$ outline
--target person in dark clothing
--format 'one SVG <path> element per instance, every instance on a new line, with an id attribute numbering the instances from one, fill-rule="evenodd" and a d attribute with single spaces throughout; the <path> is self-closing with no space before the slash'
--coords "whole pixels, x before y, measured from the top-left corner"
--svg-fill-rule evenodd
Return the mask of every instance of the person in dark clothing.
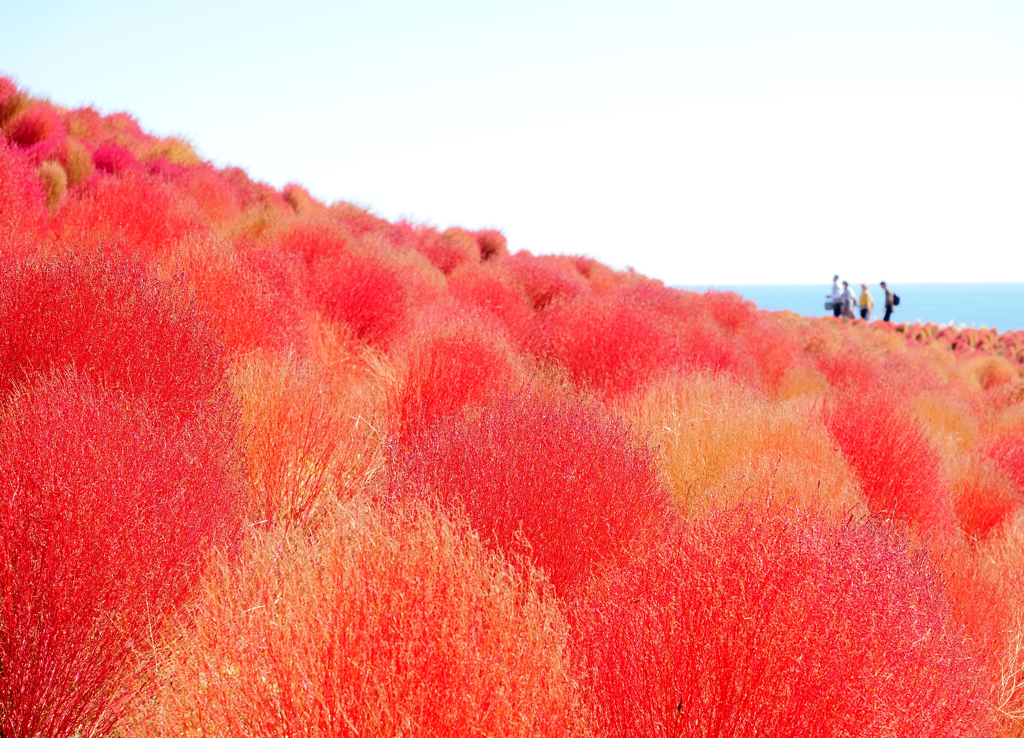
<path id="1" fill-rule="evenodd" d="M 832 305 L 833 311 L 835 317 L 840 317 L 842 310 L 842 303 L 840 298 L 841 292 L 838 283 L 839 275 L 834 275 L 831 293 L 829 297 Z"/>
<path id="2" fill-rule="evenodd" d="M 883 320 L 889 323 L 895 305 L 894 298 L 894 294 L 887 286 L 885 281 L 881 281 L 880 285 L 883 289 L 885 293 L 885 311 Z"/>

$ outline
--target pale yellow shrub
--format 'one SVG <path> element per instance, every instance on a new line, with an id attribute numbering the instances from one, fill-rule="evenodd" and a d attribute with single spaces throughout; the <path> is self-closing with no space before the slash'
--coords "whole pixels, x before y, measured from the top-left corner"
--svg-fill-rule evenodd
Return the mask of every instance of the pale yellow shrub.
<path id="1" fill-rule="evenodd" d="M 774 500 L 809 507 L 824 507 L 842 515 L 861 504 L 856 481 L 839 452 L 834 449 L 813 403 L 804 401 L 774 402 L 753 389 L 722 375 L 693 374 L 672 377 L 654 385 L 647 393 L 636 398 L 625 411 L 641 436 L 646 435 L 652 445 L 657 447 L 675 498 L 684 512 L 690 514 L 743 500 Z"/>

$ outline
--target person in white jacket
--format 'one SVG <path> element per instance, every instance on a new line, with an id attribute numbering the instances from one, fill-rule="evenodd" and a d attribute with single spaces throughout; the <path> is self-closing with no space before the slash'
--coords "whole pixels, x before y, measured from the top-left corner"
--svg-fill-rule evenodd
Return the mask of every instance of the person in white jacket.
<path id="1" fill-rule="evenodd" d="M 835 275 L 833 279 L 830 298 L 834 316 L 839 317 L 842 311 L 841 292 L 838 283 L 839 275 Z"/>

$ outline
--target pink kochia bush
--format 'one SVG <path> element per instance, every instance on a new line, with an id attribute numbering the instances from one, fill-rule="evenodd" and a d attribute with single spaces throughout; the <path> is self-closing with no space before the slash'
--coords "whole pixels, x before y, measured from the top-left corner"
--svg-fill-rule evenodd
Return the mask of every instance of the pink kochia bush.
<path id="1" fill-rule="evenodd" d="M 428 494 L 445 506 L 464 509 L 471 523 L 486 540 L 502 548 L 516 549 L 525 543 L 534 562 L 548 574 L 559 595 L 568 596 L 604 565 L 624 563 L 632 550 L 655 542 L 672 516 L 667 494 L 652 452 L 632 438 L 623 422 L 584 402 L 523 391 L 494 397 L 482 407 L 446 418 L 396 451 L 400 470 L 394 483 L 398 492 Z"/>
<path id="2" fill-rule="evenodd" d="M 993 728 L 980 663 L 966 643 L 942 594 L 942 583 L 923 549 L 917 549 L 882 520 L 838 522 L 811 514 L 743 505 L 680 528 L 671 543 L 597 580 L 572 617 L 592 708 L 603 735 L 727 738 L 738 736 L 943 736 L 990 736 Z"/>
<path id="3" fill-rule="evenodd" d="M 139 163 L 128 149 L 113 142 L 108 141 L 99 145 L 92 154 L 92 159 L 97 170 L 108 174 L 123 175 L 139 169 Z"/>
<path id="4" fill-rule="evenodd" d="M 68 736 L 107 730 L 143 684 L 137 671 L 165 619 L 187 599 L 209 547 L 229 544 L 236 534 L 244 501 L 241 483 L 241 460 L 235 448 L 237 416 L 227 384 L 223 349 L 192 301 L 147 277 L 140 268 L 117 262 L 70 258 L 28 263 L 8 271 L 0 281 L 0 483 L 0 735 Z"/>

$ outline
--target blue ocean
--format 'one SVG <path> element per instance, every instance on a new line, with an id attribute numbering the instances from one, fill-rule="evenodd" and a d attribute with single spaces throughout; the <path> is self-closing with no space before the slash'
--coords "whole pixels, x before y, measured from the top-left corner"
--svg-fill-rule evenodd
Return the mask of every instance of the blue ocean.
<path id="1" fill-rule="evenodd" d="M 1024 283 L 944 284 L 936 283 L 914 284 L 894 284 L 888 285 L 900 298 L 900 305 L 896 307 L 892 320 L 896 322 L 928 322 L 954 325 L 960 327 L 979 327 L 996 328 L 1000 331 L 1024 329 Z M 826 282 L 820 285 L 714 285 L 682 286 L 683 289 L 703 292 L 709 289 L 733 291 L 766 310 L 788 310 L 804 316 L 824 316 L 832 313 L 824 309 L 825 296 L 831 291 L 831 282 Z M 876 303 L 872 319 L 880 319 L 884 313 L 884 293 L 880 286 L 868 286 Z M 858 297 L 860 285 L 850 285 Z"/>

